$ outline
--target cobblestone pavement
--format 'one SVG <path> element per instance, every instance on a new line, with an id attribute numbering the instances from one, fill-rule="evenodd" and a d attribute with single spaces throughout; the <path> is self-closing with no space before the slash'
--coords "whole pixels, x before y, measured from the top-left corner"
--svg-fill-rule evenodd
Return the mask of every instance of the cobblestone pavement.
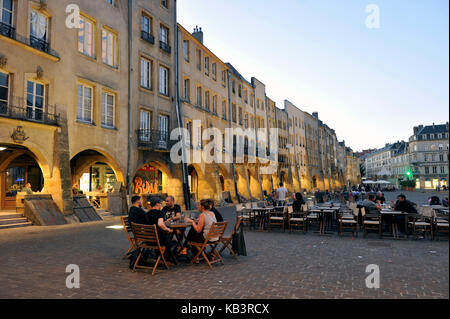
<path id="1" fill-rule="evenodd" d="M 122 230 L 106 228 L 120 223 L 118 217 L 108 221 L 88 224 L 3 230 L 0 234 L 0 298 L 312 298 L 449 298 L 449 241 L 403 240 L 379 239 L 375 236 L 352 238 L 348 235 L 341 238 L 336 235 L 325 237 L 312 233 L 305 234 L 274 233 L 246 231 L 247 257 L 241 257 L 236 261 L 225 253 L 225 266 L 217 265 L 211 270 L 204 264 L 192 266 L 182 264 L 167 270 L 162 269 L 154 276 L 144 271 L 133 272 L 128 269 L 128 262 L 120 258 L 128 246 Z M 65 284 L 66 276 L 65 269 L 68 264 L 79 264 L 81 275 L 81 289 L 66 289 Z M 379 264 L 381 276 L 381 288 L 376 290 L 365 288 L 366 268 L 369 264 Z"/>

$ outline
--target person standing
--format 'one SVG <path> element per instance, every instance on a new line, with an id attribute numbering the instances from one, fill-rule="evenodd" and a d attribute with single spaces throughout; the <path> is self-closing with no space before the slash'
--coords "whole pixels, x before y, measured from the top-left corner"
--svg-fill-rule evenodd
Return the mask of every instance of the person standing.
<path id="1" fill-rule="evenodd" d="M 288 194 L 288 190 L 285 188 L 283 183 L 281 183 L 280 182 L 279 187 L 276 191 L 276 195 L 277 201 L 279 206 L 285 206 L 286 202 L 286 199 Z"/>

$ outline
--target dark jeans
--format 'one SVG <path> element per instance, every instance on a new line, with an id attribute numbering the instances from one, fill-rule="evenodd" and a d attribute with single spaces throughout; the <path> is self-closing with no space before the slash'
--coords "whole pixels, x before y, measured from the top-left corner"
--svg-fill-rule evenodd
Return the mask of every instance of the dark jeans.
<path id="1" fill-rule="evenodd" d="M 397 225 L 399 232 L 405 233 L 406 231 L 406 216 L 402 215 L 398 216 L 394 216 L 395 220 L 394 220 Z"/>

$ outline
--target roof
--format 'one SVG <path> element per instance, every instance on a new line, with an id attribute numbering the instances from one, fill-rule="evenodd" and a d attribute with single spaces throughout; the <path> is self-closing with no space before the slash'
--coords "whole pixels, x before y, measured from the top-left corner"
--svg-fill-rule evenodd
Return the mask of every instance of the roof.
<path id="1" fill-rule="evenodd" d="M 427 134 L 427 139 L 431 139 L 430 138 L 429 134 L 437 134 L 442 133 L 440 134 L 448 133 L 449 131 L 448 124 L 442 124 L 436 125 L 432 124 L 434 125 L 428 125 L 423 127 L 419 127 L 419 130 L 413 135 L 417 136 L 419 140 L 421 140 L 423 135 Z"/>
<path id="2" fill-rule="evenodd" d="M 246 80 L 237 70 L 231 63 L 227 62 L 228 63 L 224 63 L 229 67 L 231 73 L 236 76 L 236 77 L 244 82 L 245 82 L 252 87 L 253 87 L 252 83 Z"/>

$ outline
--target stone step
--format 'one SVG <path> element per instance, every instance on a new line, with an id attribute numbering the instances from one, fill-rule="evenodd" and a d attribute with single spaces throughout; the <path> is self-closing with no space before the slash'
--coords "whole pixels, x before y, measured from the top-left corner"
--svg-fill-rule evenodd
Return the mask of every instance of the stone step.
<path id="1" fill-rule="evenodd" d="M 24 227 L 32 226 L 32 223 L 30 222 L 26 222 L 24 223 L 10 224 L 4 225 L 0 225 L 0 230 L 5 229 L 17 228 Z"/>
<path id="2" fill-rule="evenodd" d="M 7 219 L 18 218 L 22 218 L 23 216 L 23 215 L 19 213 L 15 213 L 11 212 L 12 213 L 0 213 L 0 220 Z"/>
<path id="3" fill-rule="evenodd" d="M 23 217 L 18 217 L 20 218 L 1 219 L 0 220 L 0 225 L 4 225 L 15 224 L 25 223 L 28 222 L 27 218 Z"/>

